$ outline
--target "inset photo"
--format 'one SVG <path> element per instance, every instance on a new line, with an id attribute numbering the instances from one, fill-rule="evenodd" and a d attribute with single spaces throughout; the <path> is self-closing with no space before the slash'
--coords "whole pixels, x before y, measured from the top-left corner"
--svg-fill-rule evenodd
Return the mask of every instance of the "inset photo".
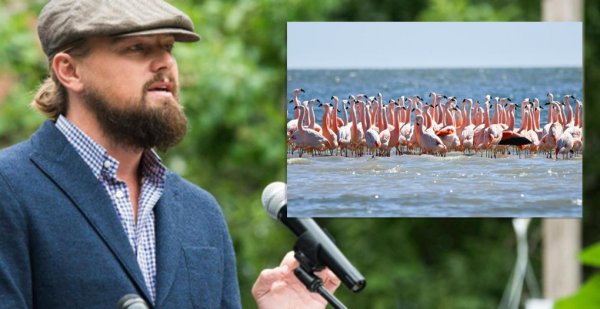
<path id="1" fill-rule="evenodd" d="M 535 217 L 580 218 L 582 214 L 582 158 L 585 145 L 583 130 L 584 108 L 583 87 L 582 22 L 470 22 L 460 23 L 288 22 L 287 27 L 287 187 L 288 215 L 294 217 Z"/>

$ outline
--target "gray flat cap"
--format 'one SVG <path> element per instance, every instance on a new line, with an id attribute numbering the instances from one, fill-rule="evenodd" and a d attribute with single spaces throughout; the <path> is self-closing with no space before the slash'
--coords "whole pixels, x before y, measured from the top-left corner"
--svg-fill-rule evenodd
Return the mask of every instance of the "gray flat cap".
<path id="1" fill-rule="evenodd" d="M 50 57 L 68 47 L 75 42 L 88 37 L 97 36 L 125 36 L 159 34 L 173 34 L 176 41 L 187 42 L 199 41 L 200 37 L 194 32 L 193 24 L 186 14 L 164 1 L 158 0 L 50 0 L 43 8 L 38 19 L 38 35 L 45 54 Z"/>

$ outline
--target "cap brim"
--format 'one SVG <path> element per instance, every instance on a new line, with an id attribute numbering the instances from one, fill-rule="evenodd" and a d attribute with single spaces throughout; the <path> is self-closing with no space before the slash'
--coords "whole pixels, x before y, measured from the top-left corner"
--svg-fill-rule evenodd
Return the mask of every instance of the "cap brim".
<path id="1" fill-rule="evenodd" d="M 124 34 L 114 35 L 114 37 L 119 37 L 142 36 L 147 35 L 166 34 L 172 34 L 177 42 L 195 42 L 200 40 L 200 36 L 195 33 L 191 31 L 179 28 L 158 28 L 160 29 L 155 29 L 133 32 L 129 32 Z"/>

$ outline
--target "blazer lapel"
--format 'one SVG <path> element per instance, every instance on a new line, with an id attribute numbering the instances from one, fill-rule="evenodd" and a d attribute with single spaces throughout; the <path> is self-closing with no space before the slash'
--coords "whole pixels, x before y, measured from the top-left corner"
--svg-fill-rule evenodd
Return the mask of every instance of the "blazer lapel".
<path id="1" fill-rule="evenodd" d="M 157 282 L 156 291 L 156 307 L 160 308 L 162 303 L 168 295 L 174 282 L 180 262 L 182 249 L 176 233 L 178 227 L 176 217 L 174 211 L 178 206 L 178 202 L 175 197 L 176 193 L 171 190 L 168 186 L 168 179 L 170 175 L 167 173 L 167 182 L 165 189 L 161 198 L 154 208 L 155 215 L 156 245 Z"/>
<path id="2" fill-rule="evenodd" d="M 57 130 L 52 122 L 46 121 L 31 139 L 34 150 L 30 157 L 33 162 L 61 188 L 85 217 L 93 228 L 107 245 L 146 299 L 150 299 L 148 291 L 136 258 L 116 213 L 112 207 L 112 203 L 104 188 L 75 150 L 69 143 L 61 132 Z"/>

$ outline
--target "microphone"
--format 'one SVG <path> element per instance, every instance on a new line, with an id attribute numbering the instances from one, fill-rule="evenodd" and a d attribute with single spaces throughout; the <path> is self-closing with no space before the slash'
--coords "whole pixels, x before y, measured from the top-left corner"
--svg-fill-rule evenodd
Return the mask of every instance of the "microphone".
<path id="1" fill-rule="evenodd" d="M 262 202 L 265 209 L 273 218 L 284 223 L 297 237 L 309 237 L 318 244 L 317 252 L 305 252 L 313 265 L 321 262 L 335 273 L 338 278 L 353 292 L 358 292 L 364 288 L 366 284 L 366 280 L 337 247 L 331 239 L 319 226 L 312 218 L 291 218 L 287 217 L 287 187 L 285 183 L 281 182 L 273 182 L 264 189 L 262 196 Z"/>
<path id="2" fill-rule="evenodd" d="M 126 294 L 118 301 L 117 306 L 118 309 L 149 309 L 149 308 L 145 301 L 139 296 L 135 294 Z"/>

